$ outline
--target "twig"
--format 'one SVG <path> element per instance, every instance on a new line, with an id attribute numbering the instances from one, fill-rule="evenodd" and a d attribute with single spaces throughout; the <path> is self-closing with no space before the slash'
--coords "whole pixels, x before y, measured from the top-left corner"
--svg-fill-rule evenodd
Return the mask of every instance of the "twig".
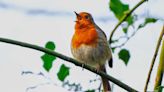
<path id="1" fill-rule="evenodd" d="M 102 84 L 101 82 L 98 88 L 98 92 L 101 92 L 101 88 Z"/>
<path id="2" fill-rule="evenodd" d="M 48 85 L 49 85 L 53 83 L 48 82 L 44 82 L 46 83 L 42 83 L 32 86 L 31 86 L 27 88 L 26 87 L 26 92 L 30 92 L 29 91 L 37 88 L 41 86 Z M 54 85 L 56 85 L 56 84 L 52 84 Z"/>
<path id="3" fill-rule="evenodd" d="M 163 28 L 160 34 L 157 44 L 155 52 L 151 63 L 150 69 L 148 73 L 148 75 L 145 86 L 144 91 L 145 92 L 147 91 L 148 84 L 150 79 L 151 73 L 155 62 L 156 56 L 157 58 L 157 54 L 159 50 L 159 49 L 162 39 L 162 38 L 164 34 L 164 25 Z"/>
<path id="4" fill-rule="evenodd" d="M 65 81 L 62 83 L 62 87 L 64 87 L 68 86 L 68 88 L 69 86 L 68 91 L 72 91 L 77 92 L 82 91 L 82 89 L 81 84 L 77 83 L 79 84 L 74 83 L 70 83 L 67 79 L 67 81 Z"/>
<path id="5" fill-rule="evenodd" d="M 31 90 L 35 89 L 41 86 L 53 84 L 54 85 L 58 85 L 54 83 L 53 83 L 51 79 L 46 76 L 41 72 L 37 73 L 35 73 L 31 71 L 22 71 L 21 75 L 29 75 L 40 76 L 48 80 L 50 82 L 45 82 L 37 84 L 38 85 L 31 86 L 26 88 L 26 92 L 27 92 Z"/>
<path id="6" fill-rule="evenodd" d="M 112 31 L 110 35 L 109 42 L 110 43 L 112 43 L 112 38 L 116 30 L 128 17 L 132 14 L 135 9 L 136 9 L 146 1 L 148 0 L 142 0 L 128 12 L 124 15 L 115 27 Z"/>
<path id="7" fill-rule="evenodd" d="M 120 48 L 124 46 L 130 39 L 132 37 L 138 32 L 136 31 L 134 31 L 131 36 L 122 36 L 120 37 L 116 40 L 114 41 L 119 41 L 121 39 L 126 38 L 126 40 L 121 44 L 116 46 L 110 47 L 113 48 Z"/>
<path id="8" fill-rule="evenodd" d="M 63 55 L 59 53 L 45 48 L 35 45 L 34 45 L 27 43 L 13 40 L 9 39 L 3 38 L 0 37 L 0 42 L 3 42 L 11 44 L 17 45 L 28 48 L 34 49 L 39 51 L 44 52 L 48 54 L 52 55 L 64 60 L 74 64 L 78 66 L 80 66 L 94 73 L 104 77 L 112 82 L 116 84 L 122 88 L 128 91 L 133 92 L 137 92 L 137 90 L 136 90 L 133 88 L 132 88 L 126 84 L 109 75 L 108 75 L 105 73 L 101 71 L 97 72 L 96 69 L 87 65 L 80 63 L 76 60 L 67 56 Z"/>

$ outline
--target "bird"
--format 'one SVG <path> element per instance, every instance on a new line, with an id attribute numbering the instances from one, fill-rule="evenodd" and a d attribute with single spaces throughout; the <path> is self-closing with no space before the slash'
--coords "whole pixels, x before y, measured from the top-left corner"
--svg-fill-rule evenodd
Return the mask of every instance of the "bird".
<path id="1" fill-rule="evenodd" d="M 72 37 L 71 44 L 71 52 L 74 58 L 80 62 L 81 63 L 86 64 L 92 67 L 96 68 L 96 70 L 105 72 L 106 74 L 106 70 L 105 65 L 108 60 L 108 64 L 111 68 L 113 67 L 113 63 L 112 54 L 109 44 L 107 40 L 107 38 L 103 30 L 95 23 L 93 18 L 91 14 L 87 12 L 79 12 L 81 13 L 74 12 L 76 15 L 75 27 L 75 31 Z M 103 87 L 104 92 L 110 92 L 111 90 L 110 84 L 106 78 L 102 77 L 101 76 Z"/>

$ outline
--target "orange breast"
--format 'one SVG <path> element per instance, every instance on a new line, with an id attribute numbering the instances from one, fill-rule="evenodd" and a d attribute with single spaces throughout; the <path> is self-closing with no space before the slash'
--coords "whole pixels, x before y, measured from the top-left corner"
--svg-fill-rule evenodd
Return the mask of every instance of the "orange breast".
<path id="1" fill-rule="evenodd" d="M 83 29 L 76 29 L 75 33 L 72 39 L 72 46 L 73 48 L 77 48 L 81 46 L 79 45 L 86 44 L 84 45 L 96 46 L 98 37 L 98 35 L 95 29 L 93 28 L 87 28 Z"/>

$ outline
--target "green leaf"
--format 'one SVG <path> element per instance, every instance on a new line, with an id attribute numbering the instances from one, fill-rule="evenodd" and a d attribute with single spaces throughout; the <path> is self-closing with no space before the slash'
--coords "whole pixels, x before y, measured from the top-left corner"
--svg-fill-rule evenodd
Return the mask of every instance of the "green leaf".
<path id="1" fill-rule="evenodd" d="M 160 86 L 158 87 L 153 91 L 156 92 L 163 92 L 164 86 Z"/>
<path id="2" fill-rule="evenodd" d="M 69 70 L 70 68 L 66 66 L 63 64 L 62 64 L 58 73 L 57 74 L 59 80 L 64 81 L 64 80 L 69 74 Z"/>
<path id="3" fill-rule="evenodd" d="M 134 22 L 134 16 L 129 16 L 126 21 L 128 22 L 128 26 L 133 24 Z"/>
<path id="4" fill-rule="evenodd" d="M 95 92 L 94 88 L 93 90 L 88 90 L 84 92 Z"/>
<path id="5" fill-rule="evenodd" d="M 114 14 L 118 20 L 121 20 L 123 17 L 124 16 L 130 11 L 129 9 L 129 5 L 128 4 L 124 4 L 119 0 L 110 0 L 109 5 L 110 9 Z M 127 27 L 123 28 L 123 32 L 126 33 L 127 33 L 129 26 L 133 24 L 134 22 L 134 16 L 131 15 L 124 21 L 128 23 Z"/>
<path id="6" fill-rule="evenodd" d="M 124 4 L 119 0 L 110 0 L 109 5 L 110 10 L 112 11 L 118 20 L 122 20 L 121 19 L 125 14 L 126 13 L 129 11 L 129 5 L 128 4 Z"/>
<path id="7" fill-rule="evenodd" d="M 49 72 L 52 67 L 53 62 L 56 58 L 56 57 L 48 54 L 44 54 L 46 55 L 41 56 L 41 58 L 43 61 L 43 66 L 46 71 Z"/>
<path id="8" fill-rule="evenodd" d="M 130 58 L 130 54 L 128 50 L 124 49 L 123 49 L 119 52 L 118 56 L 119 54 L 119 59 L 123 60 L 125 64 L 126 65 L 127 65 Z"/>
<path id="9" fill-rule="evenodd" d="M 110 49 L 113 51 L 111 52 L 114 52 L 116 48 L 114 47 Z"/>
<path id="10" fill-rule="evenodd" d="M 146 18 L 144 22 L 145 23 L 140 24 L 138 27 L 138 29 L 145 27 L 145 26 L 150 23 L 154 23 L 158 20 L 154 18 Z"/>
<path id="11" fill-rule="evenodd" d="M 45 47 L 51 50 L 54 50 L 55 49 L 55 45 L 52 41 L 48 41 L 50 42 L 47 42 Z"/>
<path id="12" fill-rule="evenodd" d="M 54 56 L 50 55 L 46 53 L 42 56 L 41 57 L 41 58 L 43 62 L 43 67 L 48 73 L 52 67 L 53 63 L 53 61 L 57 58 Z M 50 41 L 46 43 L 45 48 L 52 50 L 56 49 L 55 48 L 55 44 L 52 42 Z"/>
<path id="13" fill-rule="evenodd" d="M 123 32 L 126 33 L 127 33 L 128 27 L 124 27 L 126 28 L 123 28 Z"/>

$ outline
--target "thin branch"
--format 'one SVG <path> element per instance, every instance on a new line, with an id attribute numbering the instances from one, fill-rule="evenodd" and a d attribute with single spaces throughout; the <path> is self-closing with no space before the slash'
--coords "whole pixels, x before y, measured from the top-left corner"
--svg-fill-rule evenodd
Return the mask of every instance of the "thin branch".
<path id="1" fill-rule="evenodd" d="M 116 30 L 128 17 L 132 14 L 135 9 L 136 9 L 146 1 L 148 0 L 142 0 L 128 12 L 124 15 L 115 27 L 112 31 L 110 35 L 109 42 L 110 43 L 112 43 L 112 38 Z"/>
<path id="2" fill-rule="evenodd" d="M 163 85 L 161 85 L 163 77 L 164 71 L 164 41 L 163 39 L 163 43 L 161 47 L 160 57 L 158 67 L 155 81 L 154 90 L 154 91 L 157 90 L 160 92 L 162 92 L 162 88 L 159 88 Z"/>
<path id="3" fill-rule="evenodd" d="M 50 82 L 45 82 L 34 85 L 26 88 L 26 92 L 28 92 L 37 88 L 41 86 L 50 85 L 52 84 L 53 85 L 57 86 L 57 84 L 53 82 L 52 81 L 49 77 L 45 76 L 42 72 L 36 73 L 35 73 L 31 71 L 22 71 L 21 75 L 28 75 L 39 76 L 40 78 L 40 76 L 49 81 Z"/>
<path id="4" fill-rule="evenodd" d="M 32 86 L 31 86 L 27 88 L 26 87 L 26 92 L 28 92 L 37 88 L 41 86 L 49 85 L 53 83 L 47 82 L 43 83 L 42 83 Z M 52 84 L 55 85 L 57 84 Z"/>
<path id="5" fill-rule="evenodd" d="M 126 37 L 126 41 L 119 45 L 112 47 L 110 48 L 121 48 L 122 47 L 129 41 L 130 37 Z"/>
<path id="6" fill-rule="evenodd" d="M 157 44 L 155 52 L 151 63 L 150 69 L 148 73 L 148 75 L 145 86 L 144 91 L 145 92 L 147 91 L 147 89 L 150 78 L 153 68 L 155 61 L 155 60 L 157 56 L 157 52 L 158 53 L 161 42 L 164 34 L 164 25 L 163 28 L 160 34 Z"/>
<path id="7" fill-rule="evenodd" d="M 45 48 L 35 45 L 34 45 L 27 43 L 13 40 L 9 39 L 3 38 L 0 37 L 0 42 L 3 42 L 15 45 L 18 45 L 24 47 L 29 48 L 43 52 L 47 53 L 48 54 L 52 55 L 64 60 L 74 64 L 78 66 L 80 66 L 94 73 L 104 77 L 117 85 L 126 90 L 130 92 L 137 92 L 137 90 L 136 90 L 133 88 L 132 88 L 126 84 L 109 75 L 108 75 L 105 73 L 101 71 L 97 72 L 96 69 L 87 65 L 80 63 L 76 60 L 67 56 L 63 55 L 59 53 Z"/>
<path id="8" fill-rule="evenodd" d="M 121 44 L 116 46 L 110 47 L 113 48 L 120 48 L 124 46 L 130 39 L 132 37 L 138 32 L 136 31 L 134 31 L 131 36 L 121 36 L 117 39 L 114 41 L 117 42 L 121 39 L 126 38 L 126 40 Z"/>

